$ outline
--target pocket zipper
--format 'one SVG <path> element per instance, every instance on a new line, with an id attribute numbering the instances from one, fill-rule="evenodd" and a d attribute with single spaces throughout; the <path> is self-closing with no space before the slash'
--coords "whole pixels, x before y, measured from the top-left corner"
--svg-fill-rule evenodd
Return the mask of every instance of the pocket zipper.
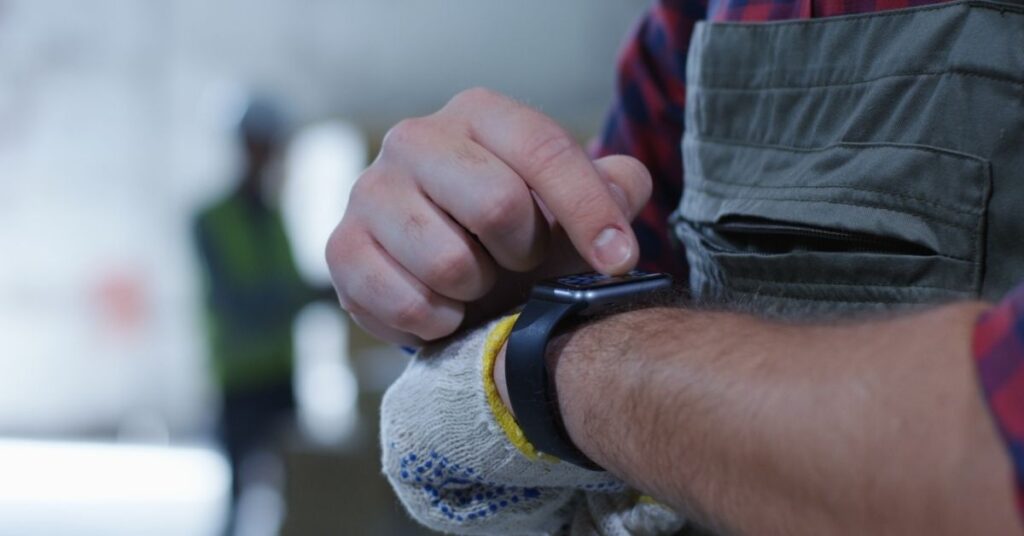
<path id="1" fill-rule="evenodd" d="M 790 251 L 803 246 L 809 250 L 890 253 L 897 253 L 909 255 L 935 255 L 935 251 L 923 245 L 898 238 L 792 224 L 783 222 L 763 221 L 731 221 L 727 220 L 699 226 L 704 228 L 704 235 L 711 231 L 732 245 L 744 244 L 760 249 Z M 745 236 L 756 235 L 762 238 L 744 240 Z M 771 241 L 773 236 L 780 240 Z"/>

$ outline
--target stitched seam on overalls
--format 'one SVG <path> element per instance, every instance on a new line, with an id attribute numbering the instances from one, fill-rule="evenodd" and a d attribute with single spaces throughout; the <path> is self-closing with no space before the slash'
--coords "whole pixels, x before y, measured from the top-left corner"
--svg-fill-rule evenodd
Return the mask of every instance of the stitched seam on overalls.
<path id="1" fill-rule="evenodd" d="M 686 188 L 714 197 L 725 200 L 734 199 L 756 201 L 783 201 L 805 203 L 819 203 L 869 208 L 897 214 L 914 216 L 926 221 L 971 232 L 977 232 L 977 225 L 970 227 L 937 219 L 916 211 L 897 209 L 869 203 L 858 203 L 827 200 L 819 200 L 795 198 L 761 197 L 748 197 L 719 193 L 691 184 Z M 972 255 L 975 253 L 972 247 Z"/>
<path id="2" fill-rule="evenodd" d="M 808 301 L 830 303 L 862 303 L 883 305 L 887 304 L 916 305 L 899 299 L 889 300 L 869 300 L 847 299 L 832 299 L 822 298 L 800 297 L 775 293 L 744 290 L 739 289 L 729 286 L 727 290 L 734 293 L 756 296 L 766 296 L 785 300 L 802 301 Z M 909 290 L 917 287 L 908 287 Z"/>
<path id="3" fill-rule="evenodd" d="M 955 150 L 919 144 L 888 142 L 873 142 L 841 141 L 823 146 L 809 147 L 793 146 L 778 144 L 769 144 L 740 140 L 702 136 L 692 136 L 691 139 L 698 141 L 703 141 L 715 144 L 748 146 L 754 148 L 761 148 L 776 149 L 781 151 L 802 153 L 811 152 L 823 152 L 831 149 L 847 147 L 862 150 L 869 150 L 879 148 L 893 148 L 928 152 L 959 159 L 974 161 L 985 165 L 987 160 L 975 155 Z"/>
<path id="4" fill-rule="evenodd" d="M 740 251 L 730 251 L 720 248 L 716 248 L 705 245 L 705 249 L 721 256 L 746 257 L 756 257 L 770 259 L 779 259 L 784 254 L 774 253 L 767 253 Z M 977 265 L 978 261 L 973 259 L 960 257 L 936 252 L 926 256 L 920 256 L 924 258 L 939 258 L 971 265 Z M 882 255 L 905 257 L 913 255 L 902 254 L 898 252 L 858 251 L 854 251 L 850 253 Z M 806 253 L 836 253 L 838 252 L 806 251 Z M 976 250 L 972 249 L 971 253 L 976 255 Z"/>
<path id="5" fill-rule="evenodd" d="M 984 165 L 989 161 L 966 153 L 920 145 L 879 142 L 840 142 L 818 147 L 804 147 L 764 144 L 744 141 L 702 136 L 690 138 L 695 141 L 717 145 L 732 145 L 760 149 L 776 150 L 781 152 L 802 153 L 812 153 L 823 152 L 839 148 L 847 148 L 859 151 L 865 151 L 886 148 L 925 152 Z M 758 185 L 705 177 L 701 180 L 735 186 L 770 189 L 798 189 L 836 188 L 873 193 L 912 200 L 959 214 L 980 217 L 985 213 L 983 209 L 972 211 L 951 206 L 931 198 L 926 198 L 896 190 L 884 190 L 855 186 L 827 184 L 810 186 Z"/>
<path id="6" fill-rule="evenodd" d="M 784 254 L 733 250 L 708 243 L 698 235 L 694 237 L 701 242 L 703 249 L 719 256 L 772 258 L 779 259 Z M 924 258 L 940 258 L 948 260 L 977 266 L 981 261 L 975 258 L 965 258 L 938 252 L 934 252 Z M 692 225 L 685 220 L 674 222 L 673 228 L 675 233 L 685 232 Z M 901 256 L 907 257 L 909 255 L 896 252 L 864 251 L 852 251 L 852 253 L 864 253 L 878 255 Z M 971 247 L 970 254 L 977 257 L 979 250 L 975 247 Z M 807 253 L 830 253 L 822 251 L 807 251 Z"/>
<path id="7" fill-rule="evenodd" d="M 878 12 L 856 14 L 822 18 L 761 22 L 757 23 L 743 22 L 714 22 L 709 24 L 717 28 L 728 29 L 741 29 L 761 31 L 790 26 L 810 26 L 820 24 L 829 23 L 901 16 L 910 16 L 931 11 L 948 10 L 963 6 L 967 6 L 999 12 L 1020 15 L 1024 15 L 1024 6 L 995 2 L 981 2 L 973 0 L 950 2 L 939 5 L 924 6 Z"/>
<path id="8" fill-rule="evenodd" d="M 899 72 L 868 79 L 855 81 L 825 84 L 761 86 L 707 85 L 703 84 L 698 86 L 703 91 L 716 92 L 750 92 L 810 90 L 847 87 L 873 83 L 893 78 L 926 77 L 936 77 L 948 75 L 983 78 L 988 80 L 1010 84 L 1016 86 L 1024 86 L 1024 80 L 1008 76 L 998 75 L 967 69 L 953 68 L 947 70 L 939 71 Z M 715 76 L 711 73 L 702 73 L 702 78 Z"/>
<path id="9" fill-rule="evenodd" d="M 883 190 L 839 185 L 790 186 L 780 185 L 755 185 L 729 181 L 716 178 L 712 179 L 706 177 L 701 179 L 702 181 L 747 188 L 780 190 L 793 189 L 838 189 L 881 194 L 893 197 L 911 200 L 923 204 L 955 213 L 965 215 L 979 217 L 983 214 L 981 211 L 973 212 L 962 209 L 957 209 L 921 198 L 895 192 L 888 192 Z"/>
<path id="10" fill-rule="evenodd" d="M 950 287 L 919 285 L 904 285 L 894 284 L 890 285 L 880 284 L 830 283 L 832 282 L 807 282 L 783 281 L 745 277 L 728 277 L 729 281 L 751 282 L 758 283 L 765 283 L 790 286 L 819 286 L 838 287 L 861 288 L 877 288 L 881 289 L 898 288 L 939 290 L 950 291 L 972 296 L 974 292 Z"/>

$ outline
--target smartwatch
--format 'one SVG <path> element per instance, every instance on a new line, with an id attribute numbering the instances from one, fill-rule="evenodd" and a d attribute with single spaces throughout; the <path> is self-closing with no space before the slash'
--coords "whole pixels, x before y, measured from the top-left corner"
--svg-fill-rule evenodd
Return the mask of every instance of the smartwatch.
<path id="1" fill-rule="evenodd" d="M 545 357 L 548 340 L 560 322 L 571 315 L 583 315 L 597 313 L 613 305 L 633 302 L 647 295 L 670 287 L 673 279 L 667 274 L 632 271 L 622 276 L 609 276 L 597 273 L 587 273 L 565 276 L 542 281 L 535 285 L 507 340 L 505 368 L 509 400 L 516 420 L 528 441 L 539 451 L 591 470 L 602 470 L 573 444 L 562 423 L 556 397 L 551 385 Z"/>

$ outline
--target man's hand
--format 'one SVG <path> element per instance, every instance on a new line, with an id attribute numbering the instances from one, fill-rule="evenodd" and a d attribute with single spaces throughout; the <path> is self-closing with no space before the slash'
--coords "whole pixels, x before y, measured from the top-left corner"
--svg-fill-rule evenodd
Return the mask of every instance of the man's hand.
<path id="1" fill-rule="evenodd" d="M 458 94 L 441 110 L 429 116 L 402 121 L 386 135 L 380 155 L 355 184 L 346 213 L 327 244 L 327 259 L 341 304 L 361 326 L 382 339 L 413 345 L 451 335 L 477 309 L 493 313 L 516 304 L 518 288 L 526 288 L 537 277 L 584 270 L 586 265 L 606 274 L 622 274 L 634 266 L 640 253 L 629 222 L 646 202 L 651 192 L 650 174 L 639 161 L 622 155 L 592 160 L 559 125 L 539 112 L 509 98 L 484 89 L 471 89 Z"/>

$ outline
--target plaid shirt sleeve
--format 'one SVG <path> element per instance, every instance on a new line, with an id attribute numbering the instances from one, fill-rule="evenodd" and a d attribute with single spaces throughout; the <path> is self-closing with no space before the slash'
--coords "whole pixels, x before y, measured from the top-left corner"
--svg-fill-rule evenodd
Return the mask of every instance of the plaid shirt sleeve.
<path id="1" fill-rule="evenodd" d="M 685 62 L 689 41 L 694 24 L 706 16 L 707 0 L 659 0 L 634 29 L 619 58 L 616 100 L 607 118 L 601 135 L 592 148 L 593 155 L 628 154 L 642 161 L 653 174 L 653 195 L 633 225 L 641 247 L 640 268 L 653 271 L 665 271 L 681 277 L 685 274 L 685 258 L 671 245 L 667 221 L 682 195 L 682 161 L 680 143 L 683 130 L 683 111 L 685 96 Z"/>
<path id="2" fill-rule="evenodd" d="M 1024 285 L 1020 285 L 998 305 L 985 313 L 978 319 L 973 338 L 973 351 L 983 391 L 992 414 L 1005 442 L 1013 463 L 1018 510 L 1024 514 Z"/>

